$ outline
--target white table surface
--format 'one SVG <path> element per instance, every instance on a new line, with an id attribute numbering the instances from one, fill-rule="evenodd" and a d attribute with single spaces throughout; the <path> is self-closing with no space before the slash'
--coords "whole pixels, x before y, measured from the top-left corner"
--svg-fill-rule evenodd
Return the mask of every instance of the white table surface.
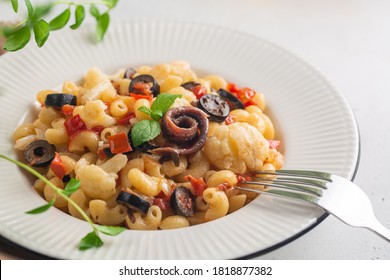
<path id="1" fill-rule="evenodd" d="M 356 116 L 361 136 L 361 156 L 359 169 L 355 181 L 368 195 L 372 202 L 378 218 L 386 227 L 390 228 L 390 163 L 390 125 L 389 121 L 390 109 L 390 1 L 382 0 L 206 0 L 120 0 L 116 9 L 112 11 L 112 17 L 117 19 L 146 17 L 180 19 L 226 26 L 262 37 L 290 50 L 321 71 L 347 98 Z M 266 259 L 390 259 L 390 244 L 367 230 L 349 227 L 330 215 L 323 222 L 300 238 L 276 250 L 257 258 Z M 0 257 L 5 258 L 26 258 L 30 256 L 14 252 L 12 248 L 0 243 Z M 13 14 L 9 3 L 0 2 L 0 20 L 10 20 L 18 18 Z"/>

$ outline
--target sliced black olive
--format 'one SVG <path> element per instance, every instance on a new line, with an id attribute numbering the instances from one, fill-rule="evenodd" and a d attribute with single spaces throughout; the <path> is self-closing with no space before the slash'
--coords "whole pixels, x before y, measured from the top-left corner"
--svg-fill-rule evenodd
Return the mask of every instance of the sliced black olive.
<path id="1" fill-rule="evenodd" d="M 213 94 L 208 94 L 203 96 L 202 96 L 197 104 L 197 106 L 209 115 L 209 120 L 215 122 L 223 122 L 229 114 L 230 113 L 230 109 L 228 104 L 224 99 L 217 95 Z"/>
<path id="2" fill-rule="evenodd" d="M 44 167 L 49 165 L 53 159 L 55 155 L 55 146 L 51 144 L 44 140 L 36 140 L 28 145 L 24 151 L 24 157 L 27 163 L 32 166 L 35 167 Z"/>
<path id="3" fill-rule="evenodd" d="M 150 153 L 148 152 L 157 148 L 159 148 L 159 146 L 158 146 L 152 142 L 151 141 L 147 141 L 140 145 L 135 148 L 140 151 L 146 153 Z"/>
<path id="4" fill-rule="evenodd" d="M 145 75 L 141 75 L 137 76 L 131 80 L 131 82 L 129 86 L 129 92 L 131 93 L 138 94 L 142 94 L 146 95 L 152 93 L 155 98 L 160 92 L 160 87 L 159 85 L 151 75 L 143 74 Z"/>
<path id="5" fill-rule="evenodd" d="M 131 141 L 131 132 L 132 130 L 130 129 L 127 135 L 129 140 L 132 151 L 128 153 L 130 153 L 137 150 L 142 152 L 145 153 L 149 153 L 149 151 L 155 149 L 160 147 L 152 141 L 148 141 L 143 143 L 140 145 L 135 147 Z"/>
<path id="6" fill-rule="evenodd" d="M 69 94 L 59 93 L 55 93 L 53 94 L 49 94 L 46 96 L 45 103 L 46 106 L 51 106 L 56 108 L 60 108 L 65 105 L 77 105 L 77 98 L 75 95 Z"/>
<path id="7" fill-rule="evenodd" d="M 223 89 L 220 89 L 216 92 L 222 97 L 223 97 L 228 104 L 230 108 L 231 111 L 237 109 L 245 109 L 245 107 L 244 105 L 236 96 L 229 92 Z"/>
<path id="8" fill-rule="evenodd" d="M 187 188 L 183 186 L 178 186 L 173 192 L 171 196 L 170 203 L 172 208 L 176 214 L 187 217 L 190 217 L 194 215 L 196 208 L 195 198 L 194 197 L 191 192 Z"/>
<path id="9" fill-rule="evenodd" d="M 62 179 L 63 182 L 66 183 L 70 181 L 71 179 L 70 175 L 65 175 Z"/>
<path id="10" fill-rule="evenodd" d="M 182 87 L 190 91 L 191 91 L 196 87 L 201 85 L 200 83 L 192 81 L 188 82 L 187 82 L 181 85 L 181 87 Z"/>
<path id="11" fill-rule="evenodd" d="M 151 206 L 149 202 L 137 195 L 132 193 L 125 192 L 121 191 L 123 192 L 120 192 L 116 200 L 119 203 L 125 204 L 127 206 L 131 209 L 139 211 L 145 214 L 147 213 L 150 207 Z"/>
<path id="12" fill-rule="evenodd" d="M 123 78 L 128 79 L 132 79 L 134 75 L 135 73 L 136 75 L 136 70 L 130 67 L 128 68 L 127 68 L 124 74 Z"/>

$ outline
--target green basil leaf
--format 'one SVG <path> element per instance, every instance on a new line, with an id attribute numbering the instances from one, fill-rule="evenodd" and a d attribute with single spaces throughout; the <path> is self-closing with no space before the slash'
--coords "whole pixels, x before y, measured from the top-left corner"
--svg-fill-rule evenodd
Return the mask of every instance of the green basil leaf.
<path id="1" fill-rule="evenodd" d="M 11 0 L 12 6 L 15 13 L 19 12 L 18 11 L 18 0 Z"/>
<path id="2" fill-rule="evenodd" d="M 33 7 L 30 1 L 29 0 L 25 0 L 25 4 L 27 9 L 28 15 L 28 17 L 32 17 L 33 13 Z"/>
<path id="3" fill-rule="evenodd" d="M 117 5 L 118 1 L 119 0 L 107 0 L 103 2 L 105 3 L 105 5 L 109 8 L 111 9 L 115 7 Z"/>
<path id="4" fill-rule="evenodd" d="M 151 117 L 155 120 L 157 121 L 161 119 L 163 116 L 163 112 L 159 110 L 154 110 L 156 111 L 152 111 Z"/>
<path id="5" fill-rule="evenodd" d="M 75 10 L 75 23 L 69 27 L 74 30 L 78 28 L 81 25 L 85 18 L 86 14 L 85 15 L 85 10 L 84 6 L 80 5 L 78 5 Z"/>
<path id="6" fill-rule="evenodd" d="M 39 207 L 26 212 L 26 214 L 38 214 L 42 213 L 46 211 L 52 206 L 53 206 L 54 202 L 55 202 L 55 198 L 53 199 L 48 203 L 44 205 Z"/>
<path id="7" fill-rule="evenodd" d="M 142 120 L 134 125 L 131 131 L 131 139 L 134 146 L 138 146 L 148 141 L 153 139 L 159 135 L 161 131 L 161 130 L 160 126 L 158 122 L 154 120 Z"/>
<path id="8" fill-rule="evenodd" d="M 31 33 L 29 28 L 27 25 L 12 33 L 7 39 L 4 45 L 4 49 L 8 51 L 16 51 L 25 47 L 28 42 L 29 42 L 31 35 Z"/>
<path id="9" fill-rule="evenodd" d="M 51 20 L 49 24 L 51 30 L 57 30 L 62 28 L 66 25 L 70 18 L 71 13 L 70 8 L 68 8 L 63 12 L 52 20 Z"/>
<path id="10" fill-rule="evenodd" d="M 114 236 L 118 235 L 126 229 L 125 227 L 116 226 L 112 226 L 96 225 L 96 226 L 100 232 L 107 235 Z"/>
<path id="11" fill-rule="evenodd" d="M 69 196 L 77 190 L 79 189 L 80 185 L 80 181 L 74 178 L 71 178 L 62 192 L 64 195 Z"/>
<path id="12" fill-rule="evenodd" d="M 138 112 L 139 111 L 151 116 L 152 114 L 152 110 L 149 108 L 145 106 L 142 106 L 138 108 Z"/>
<path id="13" fill-rule="evenodd" d="M 96 31 L 96 37 L 98 42 L 100 42 L 102 41 L 107 30 L 109 25 L 110 19 L 109 14 L 106 12 L 97 19 Z"/>
<path id="14" fill-rule="evenodd" d="M 165 94 L 159 94 L 155 100 L 153 102 L 151 108 L 152 111 L 156 111 L 158 110 L 165 114 L 177 98 L 181 97 L 181 95 Z"/>
<path id="15" fill-rule="evenodd" d="M 79 249 L 82 250 L 86 250 L 95 247 L 100 247 L 103 245 L 103 241 L 100 238 L 96 233 L 95 231 L 88 233 L 80 242 L 79 245 Z"/>
<path id="16" fill-rule="evenodd" d="M 42 47 L 48 38 L 50 33 L 50 27 L 48 23 L 44 20 L 42 19 L 35 23 L 33 27 L 35 36 L 35 40 L 38 46 L 38 47 Z"/>
<path id="17" fill-rule="evenodd" d="M 97 7 L 96 5 L 92 4 L 90 7 L 90 13 L 94 18 L 95 16 L 95 18 L 97 21 L 100 16 L 100 12 Z"/>

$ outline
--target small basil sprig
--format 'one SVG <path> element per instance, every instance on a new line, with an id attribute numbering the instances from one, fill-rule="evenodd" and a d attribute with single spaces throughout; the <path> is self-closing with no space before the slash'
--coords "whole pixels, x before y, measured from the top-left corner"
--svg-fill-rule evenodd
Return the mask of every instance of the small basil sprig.
<path id="1" fill-rule="evenodd" d="M 23 20 L 11 28 L 7 27 L 0 31 L 0 36 L 4 36 L 6 39 L 3 48 L 8 51 L 17 51 L 25 47 L 30 40 L 32 30 L 34 33 L 34 37 L 38 47 L 42 47 L 46 42 L 49 37 L 50 32 L 64 28 L 70 20 L 72 13 L 72 8 L 74 11 L 74 23 L 68 27 L 74 30 L 80 27 L 86 16 L 86 6 L 90 5 L 90 13 L 96 20 L 95 36 L 98 42 L 102 41 L 110 23 L 110 18 L 109 13 L 117 4 L 119 0 L 100 0 L 84 2 L 68 1 L 54 1 L 48 4 L 36 6 L 35 8 L 29 0 L 24 0 L 27 11 L 27 17 Z M 67 5 L 66 9 L 50 21 L 48 23 L 43 17 L 48 14 L 55 5 Z M 19 0 L 11 0 L 13 10 L 17 13 L 19 9 Z M 98 5 L 107 7 L 104 13 L 99 12 Z"/>
<path id="2" fill-rule="evenodd" d="M 87 214 L 69 197 L 74 192 L 79 189 L 80 185 L 80 181 L 73 178 L 69 181 L 64 189 L 61 189 L 57 187 L 44 176 L 29 166 L 19 161 L 10 158 L 4 155 L 0 154 L 0 158 L 2 158 L 13 163 L 29 172 L 41 180 L 45 183 L 55 191 L 55 195 L 53 199 L 48 203 L 36 208 L 26 212 L 26 214 L 39 214 L 44 212 L 51 208 L 54 204 L 57 196 L 61 196 L 63 198 L 77 210 L 81 215 L 92 227 L 93 231 L 89 233 L 83 238 L 81 240 L 78 246 L 80 250 L 84 250 L 89 249 L 95 247 L 100 247 L 104 244 L 100 237 L 99 238 L 99 233 L 108 235 L 115 236 L 119 234 L 126 229 L 123 227 L 98 225 L 94 224 Z"/>
<path id="3" fill-rule="evenodd" d="M 131 131 L 131 139 L 134 146 L 138 146 L 148 141 L 153 139 L 159 135 L 161 131 L 159 121 L 168 110 L 177 98 L 181 97 L 181 95 L 165 94 L 159 94 L 152 104 L 151 108 L 144 106 L 139 107 L 138 110 L 142 112 L 151 116 L 152 120 L 143 120 L 139 122 L 134 125 Z"/>

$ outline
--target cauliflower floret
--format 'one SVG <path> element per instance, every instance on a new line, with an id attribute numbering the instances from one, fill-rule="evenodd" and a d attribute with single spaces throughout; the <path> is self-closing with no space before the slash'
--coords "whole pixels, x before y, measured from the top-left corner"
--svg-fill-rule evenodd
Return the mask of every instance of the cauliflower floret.
<path id="1" fill-rule="evenodd" d="M 114 173 L 109 173 L 105 172 L 102 168 L 96 165 L 92 164 L 90 165 L 85 158 L 81 158 L 76 164 L 75 168 L 76 176 L 80 181 L 80 187 L 85 194 L 90 198 L 95 199 L 101 199 L 106 200 L 113 196 L 116 192 L 116 180 L 118 177 L 118 175 Z"/>
<path id="2" fill-rule="evenodd" d="M 105 102 L 109 102 L 116 98 L 117 94 L 115 89 L 112 85 L 108 77 L 102 73 L 99 69 L 95 68 L 91 68 L 88 72 L 85 78 L 84 86 L 79 89 L 80 99 L 80 104 L 84 104 L 89 101 L 101 99 Z"/>
<path id="3" fill-rule="evenodd" d="M 100 126 L 107 127 L 115 125 L 116 121 L 116 119 L 107 114 L 105 111 L 107 107 L 101 100 L 96 100 L 94 101 L 90 101 L 85 104 L 79 113 L 80 113 L 80 116 L 86 124 L 88 128 L 91 128 L 96 126 Z"/>
<path id="4" fill-rule="evenodd" d="M 208 138 L 204 147 L 205 154 L 209 161 L 219 169 L 228 169 L 236 173 L 245 173 L 249 171 L 260 170 L 269 153 L 269 146 L 268 142 L 256 128 L 246 123 L 237 122 L 227 126 L 223 125 L 216 127 L 213 135 Z"/>
<path id="5" fill-rule="evenodd" d="M 275 135 L 275 131 L 272 122 L 269 117 L 265 114 L 263 112 L 258 106 L 251 105 L 243 109 L 238 109 L 231 111 L 231 115 L 235 123 L 236 122 L 245 122 L 253 126 L 267 139 L 272 140 Z"/>

